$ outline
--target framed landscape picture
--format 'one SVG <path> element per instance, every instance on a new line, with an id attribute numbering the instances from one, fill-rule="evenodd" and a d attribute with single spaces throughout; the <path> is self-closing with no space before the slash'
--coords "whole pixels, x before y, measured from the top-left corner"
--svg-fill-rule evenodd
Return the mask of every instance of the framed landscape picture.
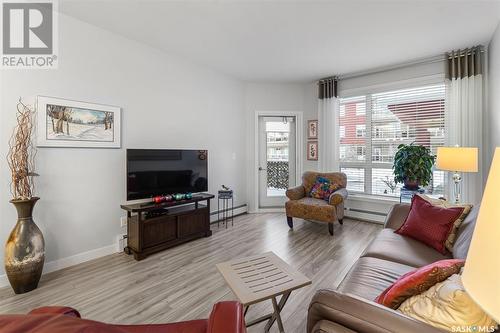
<path id="1" fill-rule="evenodd" d="M 308 120 L 308 139 L 318 139 L 318 120 Z"/>
<path id="2" fill-rule="evenodd" d="M 43 96 L 37 96 L 37 145 L 40 147 L 67 147 L 90 148 L 121 148 L 121 108 L 114 106 L 104 105 Z"/>
<path id="3" fill-rule="evenodd" d="M 307 159 L 310 160 L 314 160 L 314 161 L 318 160 L 318 142 L 316 141 L 308 141 L 307 144 Z"/>

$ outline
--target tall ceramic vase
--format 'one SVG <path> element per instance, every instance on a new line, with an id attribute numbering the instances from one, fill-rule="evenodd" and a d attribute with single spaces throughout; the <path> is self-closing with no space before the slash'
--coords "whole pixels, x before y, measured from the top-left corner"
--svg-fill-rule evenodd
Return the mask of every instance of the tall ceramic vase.
<path id="1" fill-rule="evenodd" d="M 10 201 L 16 208 L 18 215 L 18 220 L 7 241 L 5 249 L 5 270 L 10 283 L 15 293 L 20 294 L 28 292 L 37 288 L 42 273 L 45 256 L 45 247 L 43 234 L 34 222 L 32 218 L 32 214 L 34 206 L 39 199 L 37 196 L 29 200 L 12 200 Z"/>

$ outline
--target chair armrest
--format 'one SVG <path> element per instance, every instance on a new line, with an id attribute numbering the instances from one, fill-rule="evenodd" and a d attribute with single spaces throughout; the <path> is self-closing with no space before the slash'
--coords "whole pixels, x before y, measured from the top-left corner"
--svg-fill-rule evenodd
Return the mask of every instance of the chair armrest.
<path id="1" fill-rule="evenodd" d="M 385 220 L 384 227 L 386 228 L 390 228 L 396 230 L 404 223 L 409 213 L 411 205 L 407 204 L 395 204 L 390 210 Z"/>
<path id="2" fill-rule="evenodd" d="M 43 306 L 45 307 L 40 307 L 32 310 L 28 313 L 31 314 L 48 314 L 61 315 L 65 315 L 74 317 L 81 318 L 81 316 L 79 312 L 75 309 L 70 307 L 60 306 Z"/>
<path id="3" fill-rule="evenodd" d="M 346 200 L 348 196 L 348 192 L 346 188 L 340 188 L 332 193 L 329 197 L 329 204 L 332 205 L 337 205 L 345 201 Z"/>
<path id="4" fill-rule="evenodd" d="M 322 320 L 328 320 L 341 325 L 353 331 L 360 333 L 385 333 L 392 332 L 397 333 L 401 332 L 410 333 L 444 333 L 445 331 L 408 317 L 396 311 L 371 301 L 366 300 L 358 296 L 343 294 L 337 291 L 324 289 L 317 292 L 311 301 L 309 308 L 307 322 L 307 332 L 311 333 L 316 323 Z"/>
<path id="5" fill-rule="evenodd" d="M 233 333 L 246 333 L 246 329 L 244 317 L 243 312 L 243 307 L 240 302 L 232 301 L 225 301 L 223 302 L 219 302 L 214 305 L 208 321 L 207 333 L 218 333 L 222 332 Z"/>
<path id="6" fill-rule="evenodd" d="M 291 200 L 298 200 L 305 197 L 305 190 L 304 186 L 300 185 L 292 188 L 287 189 L 286 194 L 287 197 Z"/>

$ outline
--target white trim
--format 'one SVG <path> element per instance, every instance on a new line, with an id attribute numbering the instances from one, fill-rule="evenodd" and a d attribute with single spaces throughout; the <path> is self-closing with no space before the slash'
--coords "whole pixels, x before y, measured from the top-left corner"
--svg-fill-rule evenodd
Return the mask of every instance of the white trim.
<path id="1" fill-rule="evenodd" d="M 248 205 L 245 204 L 245 206 L 237 208 L 235 208 L 233 212 L 233 216 L 234 216 L 246 213 L 248 212 Z M 217 212 L 216 211 L 211 213 L 210 218 L 210 223 L 217 222 L 218 216 L 217 214 L 212 214 L 214 215 L 211 214 Z"/>
<path id="2" fill-rule="evenodd" d="M 444 55 L 440 55 L 436 56 L 417 59 L 410 61 L 396 64 L 392 65 L 379 67 L 363 71 L 354 72 L 340 75 L 338 77 L 339 80 L 343 80 L 378 74 L 395 70 L 402 69 L 413 66 L 418 65 L 422 65 L 443 62 L 447 60 L 447 57 Z"/>
<path id="3" fill-rule="evenodd" d="M 363 212 L 359 212 L 347 210 L 345 212 L 345 217 L 366 222 L 368 222 L 378 224 L 384 224 L 385 220 L 386 217 L 384 216 L 373 214 Z"/>
<path id="4" fill-rule="evenodd" d="M 303 171 L 303 140 L 304 136 L 303 119 L 303 112 L 299 111 L 262 111 L 256 110 L 254 118 L 254 178 L 254 187 L 255 213 L 261 212 L 261 208 L 259 206 L 259 174 L 258 170 L 259 164 L 259 137 L 258 133 L 259 129 L 259 116 L 272 116 L 285 117 L 283 116 L 295 117 L 296 121 L 296 182 L 297 184 L 301 183 L 301 178 Z"/>
<path id="5" fill-rule="evenodd" d="M 43 270 L 43 275 L 56 271 L 85 262 L 105 256 L 112 254 L 117 252 L 118 244 L 112 244 L 107 246 L 88 251 L 74 255 L 69 257 L 63 258 L 46 263 Z M 0 275 L 0 288 L 3 287 L 9 286 L 9 283 L 6 274 L 2 274 L 4 275 Z"/>
<path id="6" fill-rule="evenodd" d="M 258 208 L 256 211 L 248 212 L 252 214 L 265 213 L 285 213 L 285 208 L 283 207 L 271 207 L 267 208 Z"/>
<path id="7" fill-rule="evenodd" d="M 359 88 L 341 89 L 339 91 L 339 98 L 345 98 L 354 97 L 362 95 L 372 94 L 394 89 L 395 90 L 411 88 L 416 87 L 423 85 L 427 85 L 440 84 L 445 81 L 445 76 L 444 72 L 439 74 L 429 75 L 420 77 L 402 80 L 394 81 L 386 83 L 377 84 L 360 87 Z"/>

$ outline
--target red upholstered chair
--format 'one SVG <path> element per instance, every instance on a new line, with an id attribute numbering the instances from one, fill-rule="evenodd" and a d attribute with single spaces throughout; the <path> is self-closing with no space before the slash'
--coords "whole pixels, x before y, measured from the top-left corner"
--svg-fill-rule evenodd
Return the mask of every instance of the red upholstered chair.
<path id="1" fill-rule="evenodd" d="M 77 310 L 67 307 L 44 307 L 38 308 L 25 315 L 0 315 L 0 332 L 5 333 L 74 333 L 78 332 L 93 333 L 246 333 L 246 330 L 243 313 L 243 307 L 239 302 L 231 301 L 221 302 L 215 304 L 210 315 L 209 319 L 195 320 L 175 323 L 163 324 L 125 325 L 103 323 L 89 320 L 81 319 L 79 312 Z"/>

